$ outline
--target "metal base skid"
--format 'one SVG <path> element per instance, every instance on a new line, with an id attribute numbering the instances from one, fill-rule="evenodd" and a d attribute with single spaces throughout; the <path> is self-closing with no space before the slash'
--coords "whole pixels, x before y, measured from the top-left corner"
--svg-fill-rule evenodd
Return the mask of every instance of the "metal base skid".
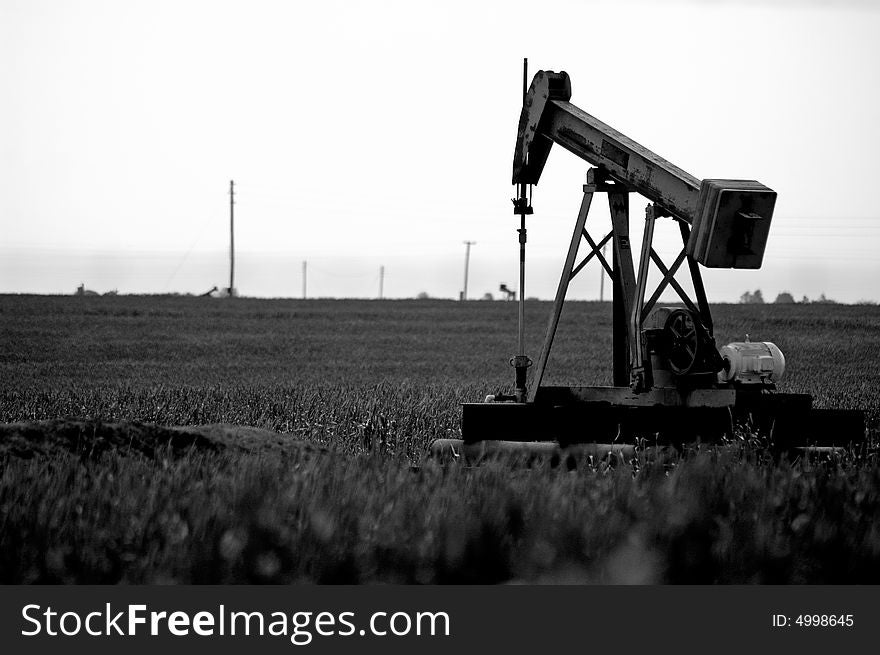
<path id="1" fill-rule="evenodd" d="M 463 404 L 461 431 L 463 444 L 491 441 L 522 442 L 554 442 L 562 447 L 578 444 L 633 444 L 644 438 L 654 443 L 679 447 L 696 441 L 712 442 L 737 436 L 762 437 L 774 448 L 784 449 L 808 446 L 847 446 L 860 443 L 865 439 L 865 417 L 861 410 L 812 409 L 812 397 L 807 394 L 787 394 L 735 389 L 695 389 L 689 392 L 680 392 L 675 389 L 655 389 L 635 395 L 629 387 L 542 387 L 534 403 L 495 402 Z"/>

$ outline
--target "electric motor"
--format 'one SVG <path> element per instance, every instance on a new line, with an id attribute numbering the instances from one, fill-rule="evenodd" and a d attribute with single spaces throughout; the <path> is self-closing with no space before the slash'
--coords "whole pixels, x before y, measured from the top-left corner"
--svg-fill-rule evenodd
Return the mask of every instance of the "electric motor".
<path id="1" fill-rule="evenodd" d="M 733 342 L 720 349 L 720 354 L 724 362 L 724 367 L 718 374 L 719 381 L 723 383 L 736 382 L 744 384 L 765 384 L 778 382 L 783 375 L 785 368 L 785 359 L 783 354 L 777 346 L 770 342 Z"/>

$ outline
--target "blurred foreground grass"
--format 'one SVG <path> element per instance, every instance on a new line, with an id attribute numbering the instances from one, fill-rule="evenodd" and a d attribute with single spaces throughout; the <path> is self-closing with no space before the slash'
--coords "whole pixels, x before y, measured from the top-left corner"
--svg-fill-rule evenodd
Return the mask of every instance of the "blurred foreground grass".
<path id="1" fill-rule="evenodd" d="M 636 474 L 630 466 L 600 467 L 574 473 L 545 469 L 512 471 L 496 464 L 476 470 L 427 466 L 413 472 L 405 463 L 375 455 L 336 457 L 331 453 L 284 456 L 192 454 L 180 458 L 111 454 L 95 461 L 62 454 L 48 461 L 14 459 L 5 463 L 0 486 L 0 583 L 280 583 L 308 581 L 327 583 L 492 583 L 510 581 L 600 583 L 880 583 L 880 469 L 876 466 L 805 465 L 779 466 L 748 452 L 692 454 L 686 461 L 641 462 Z"/>

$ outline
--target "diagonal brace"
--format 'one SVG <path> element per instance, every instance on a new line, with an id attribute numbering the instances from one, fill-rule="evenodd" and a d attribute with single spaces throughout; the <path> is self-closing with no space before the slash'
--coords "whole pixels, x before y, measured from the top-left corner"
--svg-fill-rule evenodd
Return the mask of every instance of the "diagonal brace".
<path id="1" fill-rule="evenodd" d="M 656 290 L 646 304 L 642 312 L 643 316 L 647 316 L 653 308 L 658 299 L 669 284 L 674 281 L 674 276 L 683 262 L 686 256 L 686 252 L 684 248 L 682 250 L 668 271 L 664 275 Z M 652 255 L 656 255 L 655 254 L 652 248 Z"/>
<path id="2" fill-rule="evenodd" d="M 567 255 L 558 286 L 553 308 L 549 320 L 544 342 L 532 378 L 528 394 L 528 401 L 533 403 L 540 387 L 560 318 L 569 283 L 573 275 L 572 270 L 594 193 L 596 189 L 595 185 L 588 184 L 583 186 L 584 194 Z"/>
<path id="3" fill-rule="evenodd" d="M 604 256 L 600 252 L 602 247 L 613 237 L 613 231 L 608 233 L 597 245 L 585 229 L 583 235 L 593 249 L 572 271 L 570 275 L 570 279 L 574 278 L 591 259 L 596 256 L 607 272 L 609 276 L 613 276 L 612 270 Z"/>
<path id="4" fill-rule="evenodd" d="M 684 290 L 678 282 L 673 277 L 669 276 L 669 271 L 661 259 L 652 248 L 650 254 L 652 260 L 664 276 L 664 280 L 668 278 L 670 284 L 690 311 L 697 315 L 701 315 L 698 309 L 689 298 Z M 677 260 L 679 266 L 682 263 Z"/>

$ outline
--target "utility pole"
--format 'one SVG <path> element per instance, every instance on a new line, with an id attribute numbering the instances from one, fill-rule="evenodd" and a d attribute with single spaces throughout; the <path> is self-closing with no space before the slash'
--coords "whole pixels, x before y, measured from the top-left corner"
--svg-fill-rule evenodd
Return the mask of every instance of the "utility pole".
<path id="1" fill-rule="evenodd" d="M 466 246 L 466 251 L 464 273 L 464 286 L 461 298 L 461 300 L 467 300 L 468 273 L 469 269 L 469 258 L 471 245 L 475 245 L 477 243 L 474 241 L 465 241 L 463 242 Z"/>
<path id="2" fill-rule="evenodd" d="M 604 266 L 600 266 L 600 302 L 604 302 L 604 284 L 605 270 Z M 607 244 L 602 246 L 602 254 L 603 258 L 605 257 Z"/>
<path id="3" fill-rule="evenodd" d="M 380 266 L 379 281 L 379 300 L 383 299 L 383 295 L 384 279 L 385 269 L 384 265 Z"/>
<path id="4" fill-rule="evenodd" d="M 230 188 L 229 192 L 230 198 L 230 277 L 228 293 L 231 298 L 233 296 L 234 282 L 234 200 L 234 181 L 230 179 Z"/>
<path id="5" fill-rule="evenodd" d="M 307 261 L 304 260 L 302 263 L 302 298 L 305 299 L 307 298 Z"/>

